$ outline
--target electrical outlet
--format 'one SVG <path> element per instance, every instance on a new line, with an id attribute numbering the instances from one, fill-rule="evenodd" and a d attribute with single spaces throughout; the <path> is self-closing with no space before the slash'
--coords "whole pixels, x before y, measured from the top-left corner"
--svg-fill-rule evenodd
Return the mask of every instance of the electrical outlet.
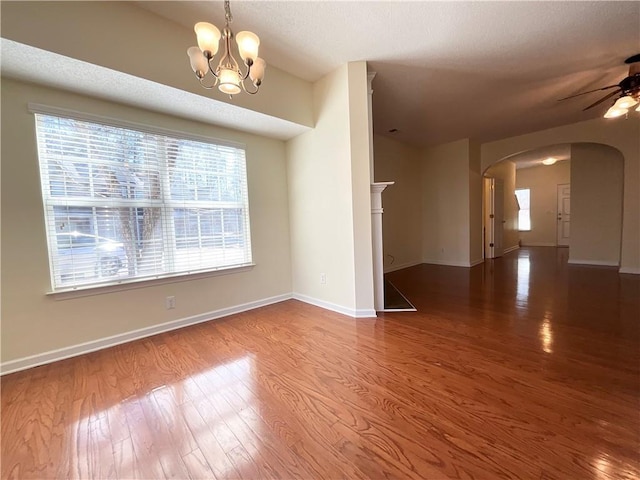
<path id="1" fill-rule="evenodd" d="M 166 309 L 175 309 L 176 304 L 175 300 L 175 296 L 167 296 L 166 299 Z"/>
<path id="2" fill-rule="evenodd" d="M 325 273 L 321 273 L 320 276 L 320 284 L 324 285 L 325 283 L 326 285 L 326 275 Z"/>

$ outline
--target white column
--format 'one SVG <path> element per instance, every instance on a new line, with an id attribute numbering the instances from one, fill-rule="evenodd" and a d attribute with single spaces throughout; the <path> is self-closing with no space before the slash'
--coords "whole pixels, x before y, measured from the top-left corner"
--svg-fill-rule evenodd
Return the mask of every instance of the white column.
<path id="1" fill-rule="evenodd" d="M 374 306 L 376 311 L 382 311 L 384 308 L 384 280 L 383 257 L 383 243 L 382 220 L 383 209 L 382 206 L 382 193 L 386 187 L 396 182 L 379 182 L 371 184 L 372 230 L 373 271 L 374 281 Z"/>
<path id="2" fill-rule="evenodd" d="M 372 101 L 373 90 L 372 87 L 372 82 L 377 73 L 373 72 L 368 72 L 367 76 L 368 82 L 368 111 L 369 133 L 369 140 L 370 182 L 372 185 L 374 182 L 374 159 L 373 136 L 373 124 Z"/>

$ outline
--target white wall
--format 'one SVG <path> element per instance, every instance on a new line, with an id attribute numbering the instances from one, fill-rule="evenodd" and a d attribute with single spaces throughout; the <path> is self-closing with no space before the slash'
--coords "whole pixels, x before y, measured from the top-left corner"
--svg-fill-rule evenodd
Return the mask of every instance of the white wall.
<path id="1" fill-rule="evenodd" d="M 489 168 L 485 175 L 491 177 L 503 180 L 503 209 L 505 222 L 503 225 L 503 251 L 507 252 L 518 247 L 519 243 L 518 224 L 518 207 L 515 195 L 516 177 L 516 170 L 515 165 L 512 161 L 505 160 L 494 165 Z"/>
<path id="2" fill-rule="evenodd" d="M 2 364 L 21 358 L 158 325 L 172 321 L 262 300 L 288 294 L 292 292 L 285 152 L 284 142 L 224 129 L 37 86 L 2 79 L 1 186 L 1 269 Z M 246 151 L 254 268 L 245 272 L 162 284 L 148 283 L 146 287 L 62 300 L 45 295 L 51 289 L 37 153 L 34 117 L 27 110 L 27 102 L 34 102 L 242 143 L 246 144 Z M 165 310 L 165 298 L 168 294 L 176 297 L 176 310 Z"/>
<path id="3" fill-rule="evenodd" d="M 470 247 L 470 145 L 469 140 L 465 139 L 423 150 L 422 158 L 421 184 L 422 188 L 422 254 L 423 262 L 458 266 L 471 266 Z"/>
<path id="4" fill-rule="evenodd" d="M 557 185 L 570 183 L 571 160 L 565 160 L 549 166 L 540 166 L 518 169 L 516 173 L 516 189 L 530 189 L 531 213 L 531 230 L 519 232 L 523 246 L 555 246 L 557 242 Z"/>
<path id="5" fill-rule="evenodd" d="M 620 257 L 622 212 L 623 160 L 621 153 L 609 146 L 594 144 L 573 144 L 571 148 L 571 225 L 569 263 L 574 263 L 619 266 Z"/>
<path id="6" fill-rule="evenodd" d="M 371 241 L 369 173 L 369 152 L 366 63 L 357 61 L 355 65 L 344 65 L 314 84 L 313 91 L 315 118 L 315 129 L 287 142 L 287 165 L 290 206 L 292 272 L 294 296 L 354 316 L 375 316 L 373 301 L 373 283 Z M 321 274 L 325 274 L 326 284 L 321 283 Z"/>
<path id="7" fill-rule="evenodd" d="M 422 256 L 421 252 L 422 244 L 422 230 L 421 226 L 422 214 L 420 164 L 420 151 L 403 143 L 378 135 L 374 135 L 375 163 L 375 182 L 395 181 L 395 184 L 387 188 L 382 194 L 384 211 L 383 216 L 384 271 L 391 271 L 422 263 Z"/>
<path id="8" fill-rule="evenodd" d="M 623 226 L 620 272 L 625 273 L 633 273 L 640 274 L 640 142 L 638 141 L 640 129 L 640 118 L 630 115 L 628 119 L 623 118 L 611 119 L 600 118 L 487 143 L 482 145 L 482 165 L 483 169 L 500 160 L 514 154 L 550 145 L 572 143 L 597 143 L 612 146 L 621 152 L 624 158 Z"/>
<path id="9" fill-rule="evenodd" d="M 133 2 L 85 1 L 17 2 L 1 2 L 1 25 L 2 37 L 69 57 L 112 69 L 202 96 L 238 106 L 307 126 L 313 126 L 313 118 L 311 84 L 279 69 L 273 65 L 268 66 L 265 80 L 259 95 L 236 95 L 231 99 L 216 89 L 206 90 L 201 87 L 190 67 L 186 49 L 197 43 L 193 30 L 141 8 Z"/>

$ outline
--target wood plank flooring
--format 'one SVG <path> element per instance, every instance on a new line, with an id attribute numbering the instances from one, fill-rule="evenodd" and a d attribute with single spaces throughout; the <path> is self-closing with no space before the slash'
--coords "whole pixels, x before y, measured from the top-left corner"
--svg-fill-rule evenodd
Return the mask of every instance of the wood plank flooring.
<path id="1" fill-rule="evenodd" d="M 542 479 L 640 479 L 640 276 L 619 275 L 615 269 L 566 265 L 566 249 L 530 247 L 471 269 L 422 265 L 388 275 L 419 311 L 414 313 L 387 313 L 376 319 L 355 320 L 293 300 L 2 377 L 1 474 L 3 479 L 93 478 L 330 479 L 482 479 L 505 478 Z"/>

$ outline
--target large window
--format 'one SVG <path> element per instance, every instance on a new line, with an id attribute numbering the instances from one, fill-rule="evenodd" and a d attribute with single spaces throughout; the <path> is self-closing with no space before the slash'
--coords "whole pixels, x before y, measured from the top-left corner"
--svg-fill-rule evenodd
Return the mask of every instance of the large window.
<path id="1" fill-rule="evenodd" d="M 238 147 L 201 141 L 45 114 L 36 114 L 38 146 L 53 290 L 57 291 L 84 286 L 100 285 L 241 266 L 251 263 L 248 201 L 244 150 Z"/>
<path id="2" fill-rule="evenodd" d="M 531 231 L 530 203 L 530 189 L 516 189 L 515 192 L 518 203 L 519 208 L 518 221 L 518 227 L 519 231 Z"/>

